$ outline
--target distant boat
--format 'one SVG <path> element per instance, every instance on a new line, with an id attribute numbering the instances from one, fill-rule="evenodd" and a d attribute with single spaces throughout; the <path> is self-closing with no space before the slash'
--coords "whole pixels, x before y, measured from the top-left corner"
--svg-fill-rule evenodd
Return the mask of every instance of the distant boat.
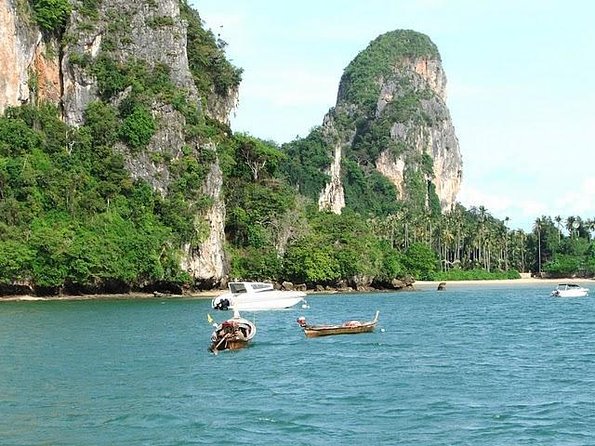
<path id="1" fill-rule="evenodd" d="M 379 317 L 379 311 L 377 311 L 373 320 L 366 322 L 354 321 L 354 320 L 345 322 L 339 325 L 311 325 L 307 324 L 306 319 L 303 317 L 298 318 L 297 322 L 302 328 L 306 337 L 316 337 L 333 335 L 365 333 L 374 331 Z"/>
<path id="2" fill-rule="evenodd" d="M 228 286 L 229 291 L 217 297 L 212 300 L 212 308 L 219 310 L 228 310 L 251 311 L 272 310 L 289 308 L 301 302 L 305 302 L 306 293 L 299 291 L 274 290 L 273 284 L 258 282 L 230 282 Z"/>
<path id="3" fill-rule="evenodd" d="M 234 317 L 223 322 L 216 327 L 211 336 L 211 343 L 209 350 L 216 354 L 221 351 L 228 350 L 238 350 L 247 347 L 248 343 L 256 335 L 256 325 L 251 321 L 241 317 L 238 311 L 234 311 Z"/>
<path id="4" fill-rule="evenodd" d="M 570 283 L 560 283 L 551 293 L 551 295 L 557 297 L 583 297 L 588 295 L 589 289 L 580 286 L 576 284 Z"/>

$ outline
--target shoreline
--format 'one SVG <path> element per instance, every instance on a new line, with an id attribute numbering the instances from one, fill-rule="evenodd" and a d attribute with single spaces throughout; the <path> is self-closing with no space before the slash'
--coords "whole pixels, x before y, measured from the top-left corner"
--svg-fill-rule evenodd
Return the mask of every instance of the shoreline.
<path id="1" fill-rule="evenodd" d="M 0 296 L 0 303 L 5 302 L 14 302 L 29 301 L 33 302 L 44 301 L 76 301 L 99 300 L 154 300 L 175 299 L 202 300 L 211 299 L 225 291 L 223 290 L 211 290 L 183 295 L 179 294 L 171 294 L 159 293 L 161 294 L 135 292 L 126 294 L 100 294 L 78 295 L 41 296 L 22 295 L 6 296 Z"/>
<path id="2" fill-rule="evenodd" d="M 595 287 L 595 279 L 561 278 L 545 278 L 523 277 L 519 279 L 506 279 L 470 280 L 448 281 L 417 281 L 412 285 L 416 289 L 424 290 L 431 289 L 436 289 L 440 283 L 445 283 L 447 289 L 451 286 L 467 286 L 471 285 L 475 286 L 514 285 L 520 285 L 524 286 L 533 285 L 550 285 L 553 289 L 557 284 L 566 282 Z"/>
<path id="3" fill-rule="evenodd" d="M 583 279 L 563 278 L 559 279 L 524 277 L 518 279 L 461 280 L 453 281 L 415 281 L 411 290 L 373 290 L 365 291 L 359 290 L 343 291 L 339 290 L 317 291 L 305 291 L 309 295 L 335 294 L 345 292 L 345 294 L 383 292 L 412 292 L 419 291 L 436 290 L 440 283 L 446 283 L 445 289 L 467 286 L 508 286 L 519 285 L 523 286 L 536 285 L 549 285 L 553 288 L 559 283 L 570 282 L 589 287 L 595 291 L 595 279 Z M 0 302 L 27 302 L 50 301 L 74 301 L 97 300 L 152 300 L 175 299 L 202 300 L 211 299 L 226 291 L 224 290 L 208 290 L 184 295 L 159 293 L 98 294 L 80 295 L 38 296 L 24 295 L 0 296 Z"/>

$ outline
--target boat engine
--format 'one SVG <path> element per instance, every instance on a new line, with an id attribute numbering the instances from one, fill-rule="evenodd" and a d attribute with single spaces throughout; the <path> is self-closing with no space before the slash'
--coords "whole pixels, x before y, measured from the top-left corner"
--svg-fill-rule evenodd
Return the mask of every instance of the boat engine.
<path id="1" fill-rule="evenodd" d="M 230 301 L 227 299 L 221 299 L 215 304 L 214 309 L 219 310 L 228 310 L 230 305 Z"/>

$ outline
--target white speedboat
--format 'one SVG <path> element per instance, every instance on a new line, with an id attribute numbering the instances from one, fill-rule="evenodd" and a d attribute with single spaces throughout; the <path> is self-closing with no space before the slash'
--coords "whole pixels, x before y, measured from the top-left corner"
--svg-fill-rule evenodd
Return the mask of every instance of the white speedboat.
<path id="1" fill-rule="evenodd" d="M 272 284 L 259 282 L 230 282 L 228 285 L 229 291 L 217 297 L 212 300 L 212 308 L 219 310 L 254 311 L 284 309 L 305 301 L 306 292 L 298 291 L 275 290 Z"/>
<path id="2" fill-rule="evenodd" d="M 580 286 L 576 284 L 570 283 L 560 283 L 556 288 L 556 289 L 552 291 L 551 295 L 557 297 L 583 297 L 588 295 L 589 289 Z"/>

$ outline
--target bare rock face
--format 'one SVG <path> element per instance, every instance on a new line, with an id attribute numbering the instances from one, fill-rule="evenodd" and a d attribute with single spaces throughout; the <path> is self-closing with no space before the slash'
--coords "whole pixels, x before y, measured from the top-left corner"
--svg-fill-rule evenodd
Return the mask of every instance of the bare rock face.
<path id="1" fill-rule="evenodd" d="M 442 211 L 448 211 L 455 202 L 462 178 L 462 159 L 454 129 L 445 101 L 446 97 L 446 78 L 439 60 L 424 57 L 408 61 L 399 69 L 394 71 L 396 75 L 409 77 L 415 90 L 435 93 L 420 100 L 418 105 L 422 114 L 426 117 L 425 121 L 395 122 L 390 131 L 390 139 L 411 149 L 414 156 L 404 153 L 393 157 L 390 150 L 383 150 L 376 162 L 376 169 L 394 183 L 402 199 L 406 197 L 405 166 L 415 158 L 424 154 L 429 154 L 433 162 L 433 175 L 429 175 L 426 179 L 434 183 Z M 381 94 L 375 115 L 379 118 L 386 107 L 403 95 L 402 83 L 388 82 L 382 86 Z"/>
<path id="2" fill-rule="evenodd" d="M 37 100 L 44 100 L 52 102 L 58 102 L 61 94 L 61 84 L 58 55 L 59 51 L 56 39 L 42 39 L 42 34 L 31 18 L 28 3 L 16 0 L 0 0 L 0 114 L 9 106 L 17 106 Z"/>
<path id="3" fill-rule="evenodd" d="M 330 181 L 320 195 L 318 207 L 338 213 L 348 200 L 344 195 L 349 188 L 340 158 L 351 159 L 364 175 L 370 175 L 374 170 L 390 180 L 397 192 L 396 200 L 410 201 L 414 195 L 413 186 L 425 188 L 425 207 L 429 206 L 434 194 L 442 212 L 450 209 L 455 202 L 462 178 L 462 159 L 454 129 L 446 103 L 446 79 L 437 49 L 427 36 L 411 31 L 394 31 L 380 36 L 355 58 L 345 70 L 339 88 L 336 106 L 325 116 L 323 127 L 327 135 L 333 135 L 328 141 L 333 154 L 333 162 L 329 167 Z"/>
<path id="4" fill-rule="evenodd" d="M 345 206 L 345 201 L 344 192 L 341 179 L 341 169 L 342 149 L 341 144 L 336 144 L 334 148 L 333 161 L 328 170 L 330 181 L 320 195 L 319 200 L 319 209 L 329 210 L 339 215 Z"/>
<path id="5" fill-rule="evenodd" d="M 214 202 L 203 218 L 208 228 L 208 234 L 205 240 L 194 246 L 189 243 L 184 246 L 185 255 L 182 262 L 182 268 L 203 285 L 203 287 L 210 288 L 221 285 L 227 273 L 225 253 L 222 248 L 225 240 L 224 226 L 225 222 L 225 205 L 222 198 L 223 176 L 218 164 L 214 162 L 207 177 L 203 192 Z"/>
<path id="6" fill-rule="evenodd" d="M 95 17 L 89 17 L 74 9 L 66 33 L 69 43 L 64 48 L 63 68 L 64 74 L 64 94 L 63 99 L 66 122 L 79 126 L 83 121 L 82 113 L 88 103 L 97 97 L 97 87 L 95 79 L 88 72 L 85 65 L 81 60 L 94 60 L 101 52 L 109 48 L 110 55 L 118 62 L 141 60 L 151 67 L 162 64 L 168 67 L 170 78 L 175 85 L 187 90 L 189 98 L 193 101 L 199 101 L 198 93 L 189 69 L 186 48 L 186 24 L 180 17 L 179 0 L 164 0 L 147 2 L 118 0 L 107 0 L 100 3 Z"/>

